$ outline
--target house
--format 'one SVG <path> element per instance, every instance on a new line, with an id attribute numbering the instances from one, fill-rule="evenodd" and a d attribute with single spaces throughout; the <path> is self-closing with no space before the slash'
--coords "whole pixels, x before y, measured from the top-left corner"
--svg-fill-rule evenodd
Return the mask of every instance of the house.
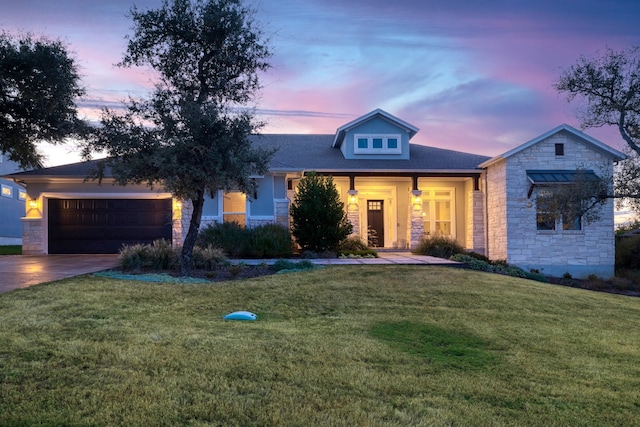
<path id="1" fill-rule="evenodd" d="M 623 154 L 569 126 L 563 125 L 495 158 L 409 143 L 418 128 L 382 110 L 377 109 L 338 128 L 336 134 L 316 135 L 263 135 L 253 137 L 255 146 L 278 147 L 267 175 L 255 177 L 258 185 L 255 194 L 246 195 L 239 192 L 221 192 L 204 202 L 202 222 L 238 221 L 249 227 L 271 222 L 289 225 L 289 208 L 299 180 L 309 171 L 332 176 L 356 234 L 365 240 L 370 230 L 375 230 L 380 247 L 402 249 L 414 248 L 424 236 L 445 235 L 454 238 L 469 250 L 549 274 L 569 272 L 577 277 L 585 274 L 613 275 L 613 205 L 608 203 L 601 221 L 568 230 L 560 224 L 552 230 L 538 230 L 534 195 L 547 171 L 575 171 L 587 165 L 594 170 L 611 170 L 614 162 L 624 158 Z M 88 162 L 14 174 L 8 177 L 27 187 L 28 199 L 23 225 L 23 253 L 72 253 L 115 252 L 124 244 L 151 241 L 162 236 L 179 245 L 186 234 L 190 215 L 190 204 L 172 199 L 170 194 L 140 186 L 115 186 L 107 178 L 102 185 L 84 179 L 94 165 Z"/>
<path id="2" fill-rule="evenodd" d="M 20 245 L 22 241 L 22 226 L 21 219 L 24 215 L 25 211 L 26 190 L 22 187 L 12 180 L 4 179 L 0 178 L 0 241 L 0 245 Z M 0 154 L 0 177 L 2 176 L 20 171 L 17 163 L 9 160 L 7 154 Z"/>

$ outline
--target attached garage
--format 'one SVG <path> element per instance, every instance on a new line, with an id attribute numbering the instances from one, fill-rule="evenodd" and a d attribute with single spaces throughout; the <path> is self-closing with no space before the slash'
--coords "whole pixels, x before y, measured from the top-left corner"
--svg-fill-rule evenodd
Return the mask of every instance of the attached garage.
<path id="1" fill-rule="evenodd" d="M 122 246 L 143 243 L 149 244 L 158 239 L 172 240 L 172 202 L 171 198 L 161 199 L 66 199 L 48 198 L 48 254 L 99 254 L 118 253 Z"/>

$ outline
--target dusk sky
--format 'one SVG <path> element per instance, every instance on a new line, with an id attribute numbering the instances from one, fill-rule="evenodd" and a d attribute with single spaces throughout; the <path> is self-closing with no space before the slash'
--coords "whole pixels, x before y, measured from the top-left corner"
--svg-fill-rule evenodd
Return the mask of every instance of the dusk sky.
<path id="1" fill-rule="evenodd" d="M 640 2 L 636 0 L 499 0 L 491 1 L 463 0 L 265 0 L 251 3 L 258 9 L 257 18 L 273 46 L 272 68 L 261 79 L 264 86 L 258 106 L 268 124 L 263 133 L 334 133 L 336 128 L 379 107 L 421 129 L 412 142 L 485 155 L 498 155 L 563 123 L 578 127 L 574 112 L 579 104 L 570 104 L 552 88 L 561 70 L 573 64 L 580 55 L 591 56 L 607 47 L 621 49 L 640 44 Z M 20 0 L 0 0 L 0 30 L 29 32 L 63 40 L 79 61 L 87 95 L 80 103 L 85 118 L 98 119 L 100 106 L 115 106 L 129 95 L 142 97 L 148 92 L 150 75 L 139 69 L 123 69 L 113 66 L 121 59 L 132 23 L 127 14 L 133 3 L 142 9 L 159 7 L 161 0 Z M 620 150 L 623 144 L 615 129 L 594 129 L 585 132 Z M 49 165 L 73 162 L 75 157 L 49 149 Z"/>

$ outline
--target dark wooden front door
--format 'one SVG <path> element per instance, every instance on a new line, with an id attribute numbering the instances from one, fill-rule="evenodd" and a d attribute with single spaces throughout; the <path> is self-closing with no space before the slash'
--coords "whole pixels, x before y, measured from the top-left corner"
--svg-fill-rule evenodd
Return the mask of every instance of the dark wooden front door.
<path id="1" fill-rule="evenodd" d="M 373 246 L 384 247 L 384 200 L 368 200 L 367 203 L 368 238 L 369 246 Z"/>
<path id="2" fill-rule="evenodd" d="M 140 243 L 149 244 L 158 239 L 172 240 L 172 199 L 48 199 L 48 253 L 53 254 L 79 254 L 118 253 L 122 246 Z"/>

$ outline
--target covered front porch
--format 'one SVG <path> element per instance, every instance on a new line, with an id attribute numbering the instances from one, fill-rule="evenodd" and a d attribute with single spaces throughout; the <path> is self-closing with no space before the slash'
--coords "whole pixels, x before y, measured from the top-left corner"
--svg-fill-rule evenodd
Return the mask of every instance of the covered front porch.
<path id="1" fill-rule="evenodd" d="M 353 226 L 353 234 L 371 246 L 394 249 L 411 249 L 416 247 L 423 237 L 436 235 L 449 236 L 468 249 L 484 254 L 484 194 L 481 188 L 481 173 L 447 173 L 367 172 L 351 173 L 325 172 L 315 172 L 332 176 L 337 189 L 345 206 L 348 218 Z M 289 199 L 293 200 L 298 180 L 294 178 L 290 187 Z"/>

